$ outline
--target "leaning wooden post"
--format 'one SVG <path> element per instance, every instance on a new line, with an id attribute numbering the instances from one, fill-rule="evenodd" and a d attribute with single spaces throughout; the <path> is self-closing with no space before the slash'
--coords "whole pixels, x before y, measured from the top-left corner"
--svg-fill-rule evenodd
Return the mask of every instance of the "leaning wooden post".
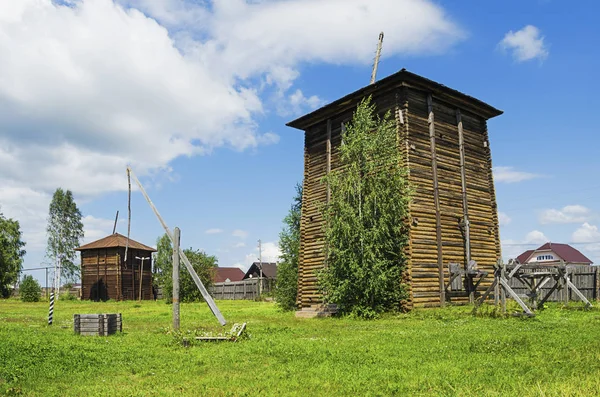
<path id="1" fill-rule="evenodd" d="M 435 126 L 432 99 L 432 94 L 427 94 L 428 117 L 428 121 L 430 140 L 432 163 L 433 185 L 434 202 L 436 217 L 436 232 L 437 258 L 440 295 L 440 305 L 444 307 L 446 298 L 445 295 L 444 274 L 442 252 L 441 214 L 440 208 L 439 195 L 438 175 L 437 170 L 436 145 Z"/>
<path id="2" fill-rule="evenodd" d="M 460 164 L 461 180 L 463 211 L 464 234 L 465 238 L 464 244 L 465 254 L 465 270 L 468 271 L 468 265 L 471 259 L 470 225 L 468 208 L 468 204 L 466 182 L 465 159 L 464 136 L 462 117 L 460 109 L 456 109 L 455 114 L 456 116 L 459 142 Z M 474 303 L 475 299 L 475 292 L 471 284 L 471 278 L 468 278 L 469 294 L 469 299 L 470 303 Z"/>
<path id="3" fill-rule="evenodd" d="M 501 292 L 501 297 L 502 311 L 504 315 L 506 312 L 506 292 L 504 287 L 502 285 Z M 506 264 L 502 264 L 501 270 L 500 273 L 500 280 L 508 281 L 506 279 Z"/>
<path id="4" fill-rule="evenodd" d="M 499 304 L 500 285 L 499 278 L 499 272 L 502 265 L 502 258 L 499 258 L 494 270 L 494 276 L 496 280 L 496 284 L 494 288 L 494 303 L 496 307 L 497 308 Z"/>
<path id="5" fill-rule="evenodd" d="M 179 255 L 183 263 L 202 295 L 212 312 L 220 323 L 221 325 L 225 325 L 226 321 L 214 301 L 214 300 L 206 289 L 183 250 L 179 249 Z M 135 175 L 132 170 L 128 166 L 128 171 L 134 178 L 142 194 L 148 203 L 170 239 L 174 244 L 174 238 L 173 234 L 160 215 L 158 211 L 150 199 L 142 185 Z"/>
<path id="6" fill-rule="evenodd" d="M 179 280 L 180 272 L 180 259 L 179 255 L 180 241 L 180 229 L 175 226 L 174 233 L 173 260 L 173 272 L 172 276 L 173 282 L 172 300 L 173 304 L 173 328 L 178 331 L 180 327 L 180 307 L 179 302 L 180 284 Z"/>
<path id="7" fill-rule="evenodd" d="M 569 287 L 567 282 L 568 278 L 568 271 L 566 266 L 565 265 L 563 260 L 561 260 L 560 265 L 563 281 L 562 280 L 563 288 L 563 294 L 564 304 L 568 306 L 569 300 Z"/>
<path id="8" fill-rule="evenodd" d="M 138 299 L 141 303 L 142 297 L 143 277 L 143 271 L 144 259 L 146 259 L 142 257 L 141 262 L 139 274 L 139 292 L 138 290 L 139 299 Z"/>

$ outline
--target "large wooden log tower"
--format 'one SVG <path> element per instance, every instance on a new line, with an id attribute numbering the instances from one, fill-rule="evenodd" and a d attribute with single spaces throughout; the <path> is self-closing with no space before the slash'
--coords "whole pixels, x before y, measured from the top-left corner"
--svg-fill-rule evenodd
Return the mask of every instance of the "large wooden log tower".
<path id="1" fill-rule="evenodd" d="M 322 218 L 318 206 L 329 199 L 328 187 L 321 183 L 322 176 L 339 166 L 339 148 L 345 123 L 349 122 L 360 100 L 371 95 L 380 115 L 390 110 L 396 121 L 404 160 L 409 170 L 409 179 L 415 192 L 410 208 L 410 242 L 407 248 L 410 295 L 409 305 L 413 307 L 438 306 L 448 301 L 466 301 L 468 295 L 450 298 L 445 287 L 449 280 L 449 263 L 458 263 L 464 266 L 472 259 L 477 262 L 479 269 L 493 273 L 493 266 L 501 256 L 497 211 L 487 127 L 487 120 L 503 113 L 484 102 L 402 69 L 397 73 L 361 89 L 286 125 L 305 131 L 304 172 L 298 288 L 298 306 L 305 311 L 317 307 L 323 302 L 317 286 L 316 271 L 325 265 L 323 246 Z M 492 278 L 483 281 L 482 286 L 488 286 Z"/>

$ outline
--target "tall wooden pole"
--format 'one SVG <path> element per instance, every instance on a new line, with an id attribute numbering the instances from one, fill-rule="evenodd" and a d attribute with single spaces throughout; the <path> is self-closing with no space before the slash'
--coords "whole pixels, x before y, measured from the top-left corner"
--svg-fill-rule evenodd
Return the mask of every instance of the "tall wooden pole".
<path id="1" fill-rule="evenodd" d="M 141 264 L 139 274 L 139 279 L 140 277 L 139 284 L 139 293 L 138 291 L 139 297 L 139 301 L 143 300 L 142 299 L 142 295 L 143 279 L 143 270 L 144 260 L 149 259 L 149 257 L 145 257 L 137 258 L 136 256 L 136 258 L 141 260 Z"/>
<path id="2" fill-rule="evenodd" d="M 382 44 L 384 36 L 384 32 L 381 32 L 379 36 L 375 59 L 372 73 L 371 77 L 370 84 L 373 84 L 375 81 L 379 62 L 382 48 Z"/>
<path id="3" fill-rule="evenodd" d="M 117 210 L 115 219 L 114 224 L 113 230 L 112 234 L 115 234 L 116 230 L 117 223 L 118 221 L 119 211 Z"/>
<path id="4" fill-rule="evenodd" d="M 259 296 L 263 295 L 262 294 L 262 281 L 263 277 L 262 264 L 262 248 L 261 241 L 259 238 L 258 242 L 259 254 Z"/>
<path id="5" fill-rule="evenodd" d="M 465 158 L 464 135 L 462 117 L 460 109 L 456 109 L 455 113 L 457 122 L 459 142 L 460 166 L 463 209 L 464 237 L 465 236 L 464 246 L 465 252 L 465 261 L 464 268 L 467 272 L 471 258 L 470 226 L 468 207 L 466 181 Z M 468 277 L 468 284 L 467 286 L 469 294 L 469 300 L 472 305 L 475 300 L 475 291 L 473 290 L 472 279 Z"/>
<path id="6" fill-rule="evenodd" d="M 179 281 L 180 275 L 180 258 L 179 254 L 180 242 L 180 229 L 175 226 L 174 233 L 173 260 L 173 272 L 172 276 L 173 282 L 173 291 L 172 295 L 173 307 L 173 328 L 177 331 L 180 327 L 180 308 L 179 301 L 180 285 Z"/>
<path id="7" fill-rule="evenodd" d="M 437 255 L 440 296 L 440 305 L 445 306 L 445 289 L 443 263 L 442 250 L 441 219 L 441 214 L 439 198 L 439 189 L 437 168 L 436 147 L 435 125 L 432 99 L 432 95 L 428 94 L 427 98 L 428 114 L 428 122 L 430 139 L 432 163 L 434 201 L 436 216 L 436 233 Z"/>

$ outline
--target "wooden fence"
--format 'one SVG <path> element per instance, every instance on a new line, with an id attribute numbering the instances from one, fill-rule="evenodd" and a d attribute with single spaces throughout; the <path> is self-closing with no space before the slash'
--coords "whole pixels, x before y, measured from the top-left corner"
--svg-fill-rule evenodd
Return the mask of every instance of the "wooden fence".
<path id="1" fill-rule="evenodd" d="M 252 300 L 259 297 L 259 278 L 251 278 L 245 280 L 234 282 L 228 282 L 214 283 L 209 289 L 210 294 L 214 299 L 229 300 Z M 274 289 L 276 280 L 263 278 L 260 280 L 262 283 L 262 294 L 270 294 Z"/>
<path id="2" fill-rule="evenodd" d="M 582 265 L 568 265 L 567 267 L 571 282 L 578 288 L 587 299 L 591 301 L 598 298 L 598 271 L 596 266 Z M 530 290 L 515 278 L 509 280 L 509 284 L 516 293 L 524 298 L 528 298 L 525 294 Z M 565 290 L 555 291 L 550 295 L 549 301 L 559 302 L 564 301 Z M 548 283 L 541 288 L 542 294 L 543 297 L 551 288 L 553 283 Z M 569 290 L 569 299 L 576 301 L 580 300 L 576 294 Z M 526 272 L 531 272 L 531 270 L 523 270 Z"/>

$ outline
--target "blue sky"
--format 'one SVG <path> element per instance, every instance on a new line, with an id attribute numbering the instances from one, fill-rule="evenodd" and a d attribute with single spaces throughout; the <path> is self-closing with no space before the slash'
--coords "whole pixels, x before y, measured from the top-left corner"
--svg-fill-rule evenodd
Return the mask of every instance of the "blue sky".
<path id="1" fill-rule="evenodd" d="M 600 85 L 595 73 L 600 67 L 598 44 L 600 28 L 594 19 L 600 7 L 593 1 L 570 3 L 552 0 L 503 1 L 355 0 L 202 0 L 78 0 L 68 1 L 0 0 L 0 167 L 0 211 L 21 222 L 27 244 L 26 269 L 44 263 L 46 215 L 51 194 L 58 186 L 73 190 L 85 220 L 87 242 L 111 233 L 115 211 L 120 210 L 119 232 L 126 234 L 127 188 L 125 166 L 131 164 L 169 225 L 182 228 L 182 243 L 218 256 L 220 265 L 246 267 L 258 257 L 257 240 L 262 239 L 265 259 L 276 259 L 278 235 L 303 170 L 303 133 L 284 126 L 286 122 L 368 84 L 378 32 L 385 32 L 379 79 L 404 68 L 478 98 L 506 112 L 488 122 L 505 259 L 547 241 L 569 242 L 600 264 L 600 195 L 598 133 L 594 119 Z M 133 192 L 131 237 L 152 246 L 162 230 L 139 192 Z"/>

